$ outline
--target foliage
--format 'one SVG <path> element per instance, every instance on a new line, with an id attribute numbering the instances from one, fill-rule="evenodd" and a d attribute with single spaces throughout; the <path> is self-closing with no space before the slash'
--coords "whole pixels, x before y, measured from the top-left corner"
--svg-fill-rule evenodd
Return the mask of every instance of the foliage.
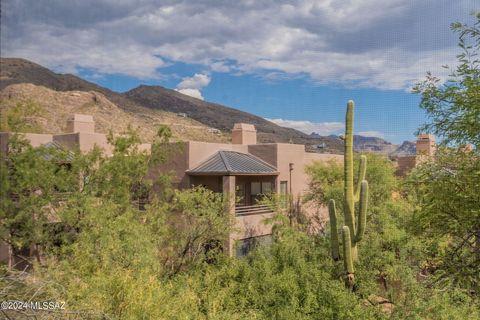
<path id="1" fill-rule="evenodd" d="M 0 236 L 17 249 L 35 247 L 38 254 L 31 273 L 15 273 L 2 267 L 0 275 L 0 300 L 27 299 L 65 301 L 68 312 L 60 314 L 65 318 L 164 319 L 461 319 L 480 317 L 478 293 L 478 245 L 480 170 L 478 152 L 439 151 L 436 162 L 426 164 L 413 171 L 402 193 L 392 196 L 398 190 L 393 165 L 380 155 L 367 154 L 368 167 L 364 178 L 370 182 L 368 220 L 369 225 L 362 239 L 360 259 L 355 262 L 355 291 L 344 289 L 341 263 L 330 258 L 331 239 L 307 233 L 306 220 L 278 215 L 273 220 L 272 244 L 257 247 L 244 259 L 231 259 L 221 253 L 224 242 L 231 231 L 232 223 L 224 212 L 225 202 L 222 196 L 202 188 L 175 191 L 170 188 L 168 175 L 155 176 L 151 170 L 156 163 L 166 161 L 171 150 L 164 147 L 172 133 L 167 127 L 161 127 L 150 154 L 140 151 L 138 137 L 133 130 L 120 137 L 108 137 L 114 151 L 112 157 L 106 157 L 97 149 L 87 154 L 76 153 L 73 161 L 65 161 L 72 155 L 61 150 L 29 147 L 18 135 L 11 136 L 8 155 L 0 162 Z M 311 177 L 309 199 L 325 206 L 333 198 L 343 211 L 344 167 L 335 162 L 325 164 L 317 163 L 307 169 Z M 457 89 L 438 88 L 439 91 L 423 91 L 425 105 L 444 94 L 462 93 L 464 99 L 454 100 L 474 110 L 476 77 Z M 475 142 L 475 133 L 459 127 L 448 133 L 452 142 Z M 21 129 L 21 115 L 28 111 L 18 108 L 8 125 Z M 351 154 L 355 165 L 360 164 L 360 156 Z M 459 133 L 467 133 L 468 139 L 457 140 Z M 479 35 L 468 31 L 462 32 L 463 37 Z M 279 202 L 272 205 L 279 211 L 283 210 Z M 463 82 L 468 76 L 457 72 Z"/>
<path id="2" fill-rule="evenodd" d="M 465 152 L 448 149 L 440 149 L 437 153 L 436 159 L 417 168 L 413 171 L 408 180 L 406 186 L 409 190 L 408 194 L 413 198 L 417 206 L 411 221 L 411 230 L 428 245 L 429 261 L 425 268 L 427 272 L 434 273 L 435 282 L 443 287 L 453 285 L 480 293 L 480 158 L 477 152 Z"/>
<path id="3" fill-rule="evenodd" d="M 309 177 L 309 189 L 305 197 L 305 201 L 313 201 L 319 205 L 327 206 L 330 199 L 334 199 L 339 210 L 343 210 L 343 166 L 336 161 L 332 160 L 327 162 L 316 162 L 306 168 L 306 171 Z M 392 163 L 385 156 L 369 153 L 364 156 L 366 156 L 368 165 L 366 169 L 365 179 L 369 182 L 369 204 L 373 207 L 377 206 L 391 198 L 392 194 L 397 188 L 397 179 L 394 174 L 395 169 Z M 357 154 L 354 159 L 354 167 L 360 166 L 360 156 Z M 354 182 L 357 183 L 356 176 Z"/>
<path id="4" fill-rule="evenodd" d="M 306 167 L 306 172 L 309 177 L 309 187 L 306 195 L 304 201 L 314 201 L 316 204 L 326 206 L 330 199 L 334 199 L 341 210 L 343 210 L 343 166 L 338 162 L 334 160 L 331 160 L 327 162 L 314 162 L 313 164 Z"/>
<path id="5" fill-rule="evenodd" d="M 25 102 L 17 102 L 15 106 L 9 107 L 3 106 L 0 112 L 0 132 L 27 132 L 40 133 L 42 128 L 35 122 L 41 114 L 41 108 L 37 104 L 30 100 Z"/>
<path id="6" fill-rule="evenodd" d="M 71 186 L 75 185 L 75 181 L 65 162 L 68 152 L 43 147 L 39 148 L 32 148 L 20 135 L 12 134 L 10 139 L 8 156 L 2 155 L 0 166 L 0 199 L 0 239 L 4 241 L 17 251 L 34 246 L 36 258 L 40 261 L 40 250 L 53 245 L 54 240 L 49 223 L 57 218 L 56 211 L 60 205 L 59 191 L 67 192 L 71 190 Z"/>
<path id="7" fill-rule="evenodd" d="M 412 212 L 412 205 L 400 199 L 390 199 L 370 207 L 368 214 L 369 227 L 363 239 L 362 256 L 356 265 L 356 292 L 345 289 L 339 265 L 330 259 L 328 238 L 310 236 L 301 225 L 291 224 L 287 217 L 280 215 L 273 220 L 274 228 L 271 245 L 260 246 L 243 259 L 231 259 L 220 253 L 221 245 L 228 234 L 230 221 L 222 214 L 225 204 L 222 196 L 201 188 L 179 191 L 166 190 L 157 197 L 158 182 L 163 189 L 168 178 L 154 179 L 148 173 L 153 156 L 138 151 L 135 137 L 129 135 L 111 141 L 116 144 L 113 156 L 106 158 L 97 149 L 85 155 L 77 154 L 69 169 L 59 173 L 57 162 L 39 161 L 43 153 L 13 140 L 8 160 L 12 163 L 14 180 L 2 179 L 12 191 L 12 186 L 38 188 L 39 183 L 46 190 L 36 208 L 43 208 L 43 203 L 54 207 L 59 223 L 54 235 L 45 233 L 45 239 L 44 258 L 30 274 L 17 275 L 3 270 L 0 279 L 0 298 L 5 300 L 30 298 L 34 291 L 39 300 L 65 301 L 67 310 L 62 318 L 165 319 L 292 319 L 384 319 L 389 317 L 393 319 L 438 318 L 463 319 L 477 314 L 476 300 L 461 290 L 443 292 L 435 291 L 416 281 L 426 245 L 411 235 L 405 226 Z M 389 181 L 383 158 L 368 155 L 379 171 L 367 171 L 367 175 Z M 381 305 L 369 302 L 374 295 L 387 297 L 395 306 L 388 312 L 382 311 Z M 150 199 L 143 211 L 134 201 L 140 184 Z M 45 196 L 59 189 L 67 190 L 61 200 L 56 202 Z M 42 230 L 44 224 L 32 218 L 32 230 Z M 32 241 L 27 234 L 19 239 L 25 243 Z M 331 178 L 332 185 L 332 189 L 339 182 Z M 30 172 L 30 164 L 37 172 Z M 10 314 L 15 319 L 19 314 Z"/>
<path id="8" fill-rule="evenodd" d="M 220 259 L 214 264 L 201 264 L 187 269 L 173 277 L 159 277 L 158 273 L 142 264 L 119 265 L 115 263 L 97 267 L 89 272 L 75 273 L 78 277 L 72 277 L 73 267 L 76 261 L 55 268 L 56 273 L 48 273 L 50 277 L 55 276 L 54 280 L 67 285 L 68 297 L 67 301 L 79 309 L 88 307 L 116 318 L 133 318 L 178 319 L 184 318 L 207 319 L 244 319 L 248 318 L 265 319 L 321 319 L 325 318 L 344 319 L 360 318 L 365 319 L 382 318 L 382 314 L 373 307 L 365 307 L 359 298 L 347 290 L 331 271 L 333 266 L 328 257 L 328 248 L 325 243 L 318 245 L 315 239 L 290 227 L 288 221 L 277 224 L 272 245 L 259 248 L 244 259 Z M 146 259 L 150 252 L 148 245 L 145 252 L 136 253 Z M 144 240 L 135 240 L 133 235 L 130 241 L 140 242 Z M 132 262 L 131 258 L 126 256 L 127 261 Z M 82 261 L 89 261 L 86 257 Z"/>
<path id="9" fill-rule="evenodd" d="M 440 79 L 428 73 L 425 81 L 416 85 L 413 92 L 421 95 L 420 107 L 426 111 L 430 121 L 419 130 L 430 132 L 445 138 L 446 143 L 450 142 L 460 144 L 471 143 L 480 149 L 480 61 L 478 54 L 480 47 L 480 12 L 475 15 L 476 21 L 472 26 L 460 23 L 453 23 L 450 28 L 459 34 L 459 46 L 463 52 L 457 56 L 459 64 L 452 72 L 451 77 L 448 81 L 442 84 Z"/>
<path id="10" fill-rule="evenodd" d="M 315 240 L 304 233 L 291 228 L 288 223 L 277 225 L 272 245 L 267 247 L 262 247 L 243 260 L 237 260 L 221 269 L 219 274 L 225 274 L 220 284 L 220 288 L 228 288 L 233 295 L 221 297 L 228 302 L 231 311 L 247 314 L 248 318 L 271 319 L 330 319 L 349 319 L 354 318 L 371 319 L 382 316 L 373 308 L 364 308 L 360 299 L 344 288 L 342 282 L 333 277 L 331 271 L 333 266 L 328 256 L 328 248 L 325 243 L 319 245 Z"/>
<path id="11" fill-rule="evenodd" d="M 426 110 L 430 121 L 420 129 L 432 132 L 445 138 L 444 145 L 457 145 L 472 143 L 476 148 L 470 151 L 462 146 L 457 150 L 443 147 L 437 151 L 435 158 L 414 170 L 408 180 L 405 192 L 417 206 L 410 222 L 411 231 L 425 243 L 427 255 L 423 273 L 430 275 L 431 286 L 444 289 L 453 287 L 468 290 L 478 296 L 480 292 L 480 202 L 479 194 L 480 186 L 480 159 L 479 155 L 480 143 L 480 63 L 478 56 L 480 45 L 480 12 L 473 17 L 477 20 L 472 26 L 460 23 L 453 23 L 450 28 L 459 34 L 459 46 L 463 51 L 458 57 L 458 65 L 447 82 L 443 83 L 429 73 L 425 81 L 417 85 L 415 92 L 422 95 L 421 107 Z"/>

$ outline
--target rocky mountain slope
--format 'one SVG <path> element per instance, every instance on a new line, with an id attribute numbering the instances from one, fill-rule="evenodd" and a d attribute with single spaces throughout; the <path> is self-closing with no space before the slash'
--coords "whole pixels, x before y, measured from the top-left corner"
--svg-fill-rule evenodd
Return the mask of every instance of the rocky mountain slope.
<path id="1" fill-rule="evenodd" d="M 1 58 L 0 63 L 0 91 L 14 84 L 27 83 L 45 87 L 54 91 L 67 92 L 71 91 L 96 92 L 101 94 L 120 109 L 128 113 L 136 113 L 142 116 L 139 110 L 161 111 L 186 113 L 188 117 L 208 127 L 212 127 L 221 130 L 228 135 L 235 122 L 253 123 L 257 127 L 259 142 L 290 142 L 311 145 L 326 144 L 321 152 L 342 152 L 342 142 L 328 137 L 313 138 L 297 130 L 282 127 L 257 116 L 218 104 L 207 102 L 187 96 L 172 90 L 157 86 L 141 86 L 125 93 L 118 93 L 89 82 L 73 75 L 57 74 L 37 64 L 23 59 L 13 58 Z"/>
<path id="2" fill-rule="evenodd" d="M 400 146 L 398 146 L 396 150 L 388 155 L 392 158 L 396 158 L 400 156 L 404 156 L 415 155 L 416 151 L 416 146 L 415 142 L 408 141 L 404 141 Z"/>
<path id="3" fill-rule="evenodd" d="M 358 152 L 371 152 L 385 154 L 389 154 L 395 151 L 398 146 L 387 141 L 381 138 L 375 137 L 367 137 L 358 135 L 354 135 L 353 140 L 354 146 L 354 150 Z M 334 135 L 330 135 L 329 138 L 338 140 L 339 141 L 344 141 L 338 136 Z M 309 136 L 315 137 L 319 137 L 319 134 L 313 133 Z"/>
<path id="4" fill-rule="evenodd" d="M 41 107 L 42 115 L 35 120 L 45 132 L 59 133 L 63 131 L 66 118 L 71 113 L 86 113 L 94 115 L 98 132 L 123 132 L 129 125 L 138 128 L 143 139 L 149 141 L 154 135 L 159 124 L 169 125 L 177 139 L 225 142 L 229 140 L 230 130 L 236 122 L 252 123 L 257 127 L 259 142 L 292 142 L 306 145 L 307 150 L 316 152 L 339 153 L 343 152 L 343 141 L 335 135 L 323 136 L 314 133 L 309 135 L 294 129 L 279 126 L 261 117 L 218 104 L 200 100 L 160 86 L 150 86 L 142 85 L 124 93 L 119 93 L 97 85 L 70 74 L 58 74 L 28 60 L 15 58 L 0 58 L 0 108 L 12 106 L 18 102 L 34 101 Z M 400 146 L 392 144 L 380 138 L 355 135 L 354 140 L 354 149 L 360 152 L 374 152 L 396 156 L 415 153 L 413 143 L 406 141 Z M 176 113 L 187 113 L 187 118 L 178 117 Z M 216 132 L 212 128 L 220 130 Z"/>
<path id="5" fill-rule="evenodd" d="M 76 90 L 68 91 L 57 91 L 29 83 L 12 84 L 0 90 L 0 108 L 7 108 L 12 107 L 19 103 L 27 104 L 32 102 L 39 107 L 38 115 L 30 120 L 32 127 L 39 128 L 41 132 L 50 133 L 65 133 L 67 118 L 74 113 L 80 113 L 93 115 L 95 120 L 96 132 L 107 133 L 111 130 L 114 133 L 123 133 L 130 127 L 137 130 L 143 142 L 152 142 L 157 130 L 160 125 L 168 125 L 172 130 L 174 140 L 198 140 L 212 142 L 227 142 L 230 138 L 227 134 L 219 132 L 213 132 L 206 126 L 192 119 L 179 117 L 172 113 L 153 110 L 139 106 L 132 105 L 128 110 L 120 108 L 102 93 L 95 91 L 80 91 Z"/>
<path id="6" fill-rule="evenodd" d="M 354 135 L 354 148 L 356 151 L 367 152 L 385 153 L 388 154 L 394 151 L 398 146 L 378 137 L 369 137 Z"/>

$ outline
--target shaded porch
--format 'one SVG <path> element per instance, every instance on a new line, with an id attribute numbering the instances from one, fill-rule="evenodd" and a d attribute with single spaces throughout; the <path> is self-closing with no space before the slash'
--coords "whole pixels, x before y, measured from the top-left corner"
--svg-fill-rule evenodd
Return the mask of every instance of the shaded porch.
<path id="1" fill-rule="evenodd" d="M 277 176 L 247 176 L 243 175 L 227 176 L 208 176 L 196 175 L 190 177 L 190 184 L 194 186 L 202 186 L 215 192 L 227 194 L 230 201 L 234 201 L 235 213 L 236 216 L 243 215 L 257 214 L 271 212 L 270 208 L 266 205 L 262 203 L 262 199 L 267 195 L 278 192 L 277 187 Z M 234 185 L 234 190 L 231 190 L 230 185 Z"/>
<path id="2" fill-rule="evenodd" d="M 278 191 L 278 172 L 275 167 L 252 155 L 233 151 L 219 151 L 195 168 L 185 172 L 189 175 L 190 185 L 196 186 L 200 185 L 215 192 L 223 193 L 227 199 L 227 206 L 226 213 L 233 217 L 235 221 L 235 226 L 225 246 L 226 250 L 231 256 L 234 252 L 234 245 L 235 241 L 270 235 L 272 226 L 261 223 L 266 219 L 271 217 L 273 213 L 269 207 L 260 202 L 264 196 Z"/>
<path id="3" fill-rule="evenodd" d="M 231 207 L 231 213 L 237 215 L 246 215 L 260 213 L 270 212 L 267 206 L 263 205 L 261 201 L 264 196 L 278 191 L 278 187 L 277 178 L 279 173 L 276 168 L 262 160 L 250 154 L 231 151 L 219 151 L 195 168 L 186 172 L 190 177 L 190 184 L 203 186 L 215 192 L 219 192 L 228 195 L 229 202 Z"/>

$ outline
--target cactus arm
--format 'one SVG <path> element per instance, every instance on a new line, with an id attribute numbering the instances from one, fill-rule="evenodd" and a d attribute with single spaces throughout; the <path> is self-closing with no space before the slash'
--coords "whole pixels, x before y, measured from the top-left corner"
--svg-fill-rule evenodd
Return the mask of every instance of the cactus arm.
<path id="1" fill-rule="evenodd" d="M 336 261 L 339 259 L 339 243 L 337 227 L 337 217 L 336 213 L 335 200 L 331 199 L 328 206 L 329 211 L 331 240 L 331 251 L 333 260 Z"/>
<path id="2" fill-rule="evenodd" d="M 345 223 L 349 228 L 353 235 L 355 233 L 355 226 L 354 203 L 353 168 L 353 132 L 354 110 L 354 102 L 350 99 L 347 104 L 346 121 L 345 133 L 344 148 L 344 209 Z"/>
<path id="3" fill-rule="evenodd" d="M 362 240 L 365 231 L 366 225 L 366 221 L 368 202 L 368 183 L 365 179 L 361 182 L 360 197 L 359 211 L 358 224 L 357 232 L 355 235 L 355 242 L 357 243 Z"/>
<path id="4" fill-rule="evenodd" d="M 350 230 L 348 226 L 343 226 L 342 230 L 343 250 L 345 271 L 349 274 L 353 274 L 354 272 L 353 259 L 351 249 L 351 241 Z"/>
<path id="5" fill-rule="evenodd" d="M 355 193 L 354 198 L 355 196 L 355 202 L 358 202 L 360 198 L 360 193 L 361 183 L 364 179 L 365 180 L 366 171 L 367 159 L 365 155 L 362 155 L 360 159 L 360 164 L 358 174 L 357 184 Z"/>

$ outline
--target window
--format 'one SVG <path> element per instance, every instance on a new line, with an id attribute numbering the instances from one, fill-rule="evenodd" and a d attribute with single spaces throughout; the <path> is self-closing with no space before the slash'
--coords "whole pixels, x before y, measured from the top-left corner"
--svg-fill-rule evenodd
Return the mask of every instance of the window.
<path id="1" fill-rule="evenodd" d="M 281 181 L 280 184 L 280 193 L 281 195 L 285 195 L 287 194 L 288 186 L 288 181 Z"/>
<path id="2" fill-rule="evenodd" d="M 261 193 L 261 183 L 259 182 L 251 182 L 251 195 L 257 195 Z"/>
<path id="3" fill-rule="evenodd" d="M 268 194 L 272 193 L 272 183 L 270 182 L 262 182 L 262 188 L 261 193 L 264 194 Z"/>
<path id="4" fill-rule="evenodd" d="M 267 182 L 251 182 L 251 187 L 250 191 L 251 199 L 251 203 L 254 204 L 258 202 L 261 198 L 262 195 L 266 195 L 272 193 L 273 189 L 273 183 L 269 181 Z"/>

